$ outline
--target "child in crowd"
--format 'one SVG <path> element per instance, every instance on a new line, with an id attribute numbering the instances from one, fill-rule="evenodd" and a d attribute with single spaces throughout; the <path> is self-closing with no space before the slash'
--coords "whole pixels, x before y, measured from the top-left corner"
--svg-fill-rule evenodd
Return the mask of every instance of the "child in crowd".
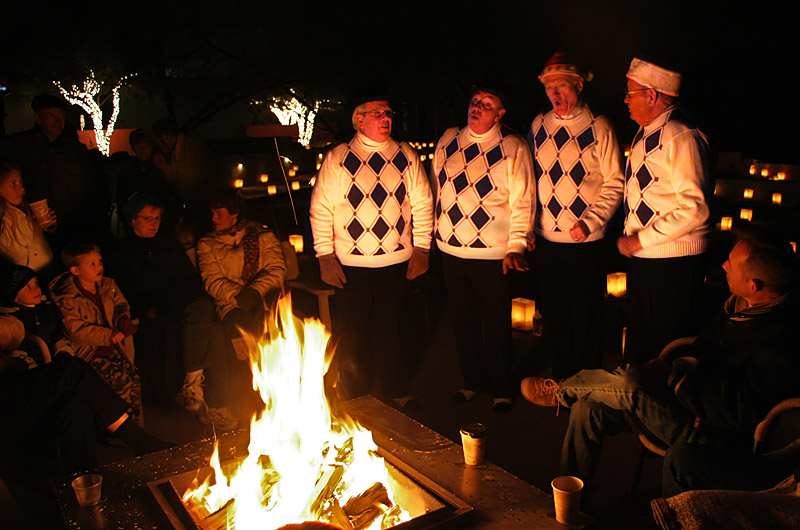
<path id="1" fill-rule="evenodd" d="M 108 385 L 129 405 L 128 413 L 142 425 L 141 384 L 133 362 L 134 354 L 132 336 L 137 330 L 130 317 L 130 307 L 114 280 L 103 276 L 103 266 L 102 257 L 97 246 L 88 242 L 70 242 L 62 252 L 62 260 L 68 271 L 56 277 L 49 286 L 54 301 L 60 313 L 65 332 L 74 349 L 74 355 L 88 362 Z"/>
<path id="2" fill-rule="evenodd" d="M 8 162 L 0 160 L 0 253 L 6 260 L 15 264 L 29 267 L 46 278 L 51 277 L 51 270 L 54 265 L 53 255 L 42 230 L 54 230 L 56 223 L 55 212 L 50 208 L 45 216 L 35 217 L 24 198 L 25 193 L 19 168 Z"/>

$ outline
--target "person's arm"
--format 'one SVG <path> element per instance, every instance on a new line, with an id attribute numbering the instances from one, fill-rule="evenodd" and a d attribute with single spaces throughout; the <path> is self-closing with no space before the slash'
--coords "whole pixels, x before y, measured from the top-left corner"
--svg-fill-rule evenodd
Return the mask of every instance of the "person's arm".
<path id="1" fill-rule="evenodd" d="M 425 250 L 430 250 L 433 228 L 433 200 L 427 174 L 417 155 L 413 153 L 411 160 L 412 167 L 410 173 L 411 177 L 407 180 L 413 227 L 413 247 Z"/>
<path id="2" fill-rule="evenodd" d="M 314 241 L 314 248 L 318 257 L 334 253 L 334 220 L 337 192 L 340 192 L 338 182 L 338 172 L 344 171 L 339 165 L 337 154 L 338 150 L 334 149 L 326 154 L 321 167 L 317 175 L 317 179 L 312 191 L 309 214 Z"/>
<path id="3" fill-rule="evenodd" d="M 259 236 L 260 258 L 261 268 L 252 280 L 248 283 L 247 288 L 255 290 L 263 297 L 270 292 L 282 289 L 286 271 L 286 267 L 280 244 L 276 236 L 270 232 L 262 232 Z"/>
<path id="4" fill-rule="evenodd" d="M 509 154 L 512 159 L 508 167 L 508 200 L 510 209 L 509 232 L 507 247 L 507 254 L 513 253 L 522 256 L 527 246 L 531 222 L 535 215 L 535 203 L 532 203 L 532 195 L 531 187 L 535 187 L 533 180 L 531 153 L 526 142 L 520 138 L 518 142 L 508 143 L 506 147 L 516 146 L 515 152 Z"/>
<path id="5" fill-rule="evenodd" d="M 674 199 L 673 207 L 657 216 L 651 223 L 636 234 L 641 247 L 646 249 L 675 240 L 706 223 L 709 215 L 709 209 L 705 199 L 704 188 L 708 174 L 708 148 L 700 133 L 695 131 L 686 131 L 673 138 L 665 148 L 667 149 L 667 163 L 671 170 L 669 182 Z"/>
<path id="6" fill-rule="evenodd" d="M 226 278 L 215 254 L 212 250 L 209 242 L 202 238 L 197 245 L 198 264 L 205 288 L 209 295 L 216 300 L 228 304 L 237 305 L 235 298 L 237 294 L 241 291 L 242 286 Z"/>
<path id="7" fill-rule="evenodd" d="M 97 323 L 92 319 L 97 315 L 93 312 L 86 311 L 83 303 L 74 297 L 58 297 L 55 302 L 61 316 L 61 320 L 67 337 L 71 341 L 97 347 L 107 346 L 111 344 L 111 338 L 114 332 L 112 328 Z"/>
<path id="8" fill-rule="evenodd" d="M 603 181 L 597 199 L 591 204 L 582 217 L 583 222 L 587 230 L 586 237 L 592 233 L 600 229 L 608 223 L 622 200 L 625 182 L 622 170 L 618 143 L 614 130 L 605 118 L 600 117 L 595 128 L 597 135 L 595 153 L 599 163 Z"/>

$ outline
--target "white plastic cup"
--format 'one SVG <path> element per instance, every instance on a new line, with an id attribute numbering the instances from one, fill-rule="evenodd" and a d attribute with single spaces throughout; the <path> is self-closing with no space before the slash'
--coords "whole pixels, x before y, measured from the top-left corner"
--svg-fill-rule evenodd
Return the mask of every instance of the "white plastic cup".
<path id="1" fill-rule="evenodd" d="M 101 495 L 102 476 L 98 474 L 88 474 L 77 477 L 70 483 L 75 493 L 78 502 L 81 507 L 86 507 L 95 505 L 100 501 Z"/>
<path id="2" fill-rule="evenodd" d="M 46 198 L 32 203 L 29 205 L 33 214 L 35 218 L 39 224 L 46 224 L 50 219 L 49 207 Z"/>
<path id="3" fill-rule="evenodd" d="M 551 482 L 553 493 L 556 519 L 559 523 L 569 525 L 577 522 L 581 499 L 581 494 L 584 484 L 581 479 L 573 476 L 559 476 Z"/>
<path id="4" fill-rule="evenodd" d="M 483 464 L 485 450 L 486 436 L 486 427 L 481 423 L 472 423 L 462 427 L 460 431 L 465 463 L 470 466 Z"/>

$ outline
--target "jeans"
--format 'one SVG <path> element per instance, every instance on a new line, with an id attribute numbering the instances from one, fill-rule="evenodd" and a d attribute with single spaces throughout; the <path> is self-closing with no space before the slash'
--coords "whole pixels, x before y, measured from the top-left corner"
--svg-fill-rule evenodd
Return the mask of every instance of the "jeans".
<path id="1" fill-rule="evenodd" d="M 611 372 L 604 370 L 583 370 L 562 383 L 557 395 L 558 401 L 563 405 L 571 408 L 569 423 L 562 448 L 561 465 L 563 473 L 577 476 L 590 483 L 597 465 L 604 436 L 621 432 L 643 433 L 668 445 L 687 437 L 693 428 L 694 415 L 679 405 L 666 382 L 655 377 L 644 368 L 623 367 Z"/>

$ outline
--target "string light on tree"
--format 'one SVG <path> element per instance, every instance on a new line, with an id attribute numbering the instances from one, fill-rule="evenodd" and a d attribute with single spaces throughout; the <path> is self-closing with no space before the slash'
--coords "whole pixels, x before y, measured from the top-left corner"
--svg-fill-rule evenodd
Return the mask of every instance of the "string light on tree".
<path id="1" fill-rule="evenodd" d="M 80 106 L 92 119 L 98 149 L 107 157 L 110 153 L 110 141 L 120 109 L 120 90 L 126 81 L 137 74 L 132 74 L 120 78 L 111 90 L 113 110 L 107 126 L 103 126 L 103 112 L 101 108 L 102 101 L 98 101 L 102 87 L 104 83 L 96 79 L 94 71 L 90 69 L 88 77 L 83 82 L 81 87 L 74 85 L 68 90 L 64 88 L 59 81 L 53 81 L 54 85 L 58 88 L 63 97 L 71 104 Z"/>
<path id="2" fill-rule="evenodd" d="M 313 110 L 299 101 L 295 96 L 288 99 L 284 98 L 274 98 L 268 103 L 271 111 L 278 119 L 282 125 L 298 125 L 299 133 L 299 137 L 298 142 L 305 147 L 309 146 L 313 132 L 314 124 L 316 117 L 320 107 L 320 102 L 315 102 Z"/>

